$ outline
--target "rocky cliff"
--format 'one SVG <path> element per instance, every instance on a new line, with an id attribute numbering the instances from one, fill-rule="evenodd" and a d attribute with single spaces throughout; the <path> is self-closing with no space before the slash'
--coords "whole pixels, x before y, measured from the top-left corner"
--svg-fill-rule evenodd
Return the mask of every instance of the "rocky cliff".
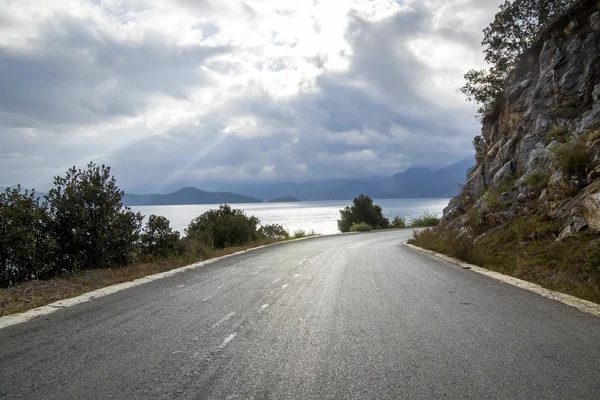
<path id="1" fill-rule="evenodd" d="M 580 0 L 553 20 L 542 32 L 530 50 L 521 57 L 508 81 L 502 98 L 483 120 L 482 135 L 486 144 L 485 151 L 478 155 L 478 164 L 470 173 L 461 194 L 452 200 L 444 212 L 444 226 L 478 237 L 498 226 L 522 216 L 543 216 L 559 223 L 560 228 L 556 233 L 556 240 L 563 240 L 577 232 L 585 230 L 600 231 L 600 0 Z"/>

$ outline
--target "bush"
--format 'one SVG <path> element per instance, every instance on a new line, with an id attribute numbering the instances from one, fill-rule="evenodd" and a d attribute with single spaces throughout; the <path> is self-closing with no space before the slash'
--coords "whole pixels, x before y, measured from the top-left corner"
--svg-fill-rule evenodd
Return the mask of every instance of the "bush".
<path id="1" fill-rule="evenodd" d="M 590 159 L 590 155 L 586 146 L 585 140 L 581 138 L 567 140 L 565 144 L 554 146 L 550 149 L 557 157 L 554 162 L 557 168 L 559 168 L 563 173 L 571 175 L 584 175 L 586 167 L 589 163 Z"/>
<path id="2" fill-rule="evenodd" d="M 258 229 L 258 234 L 263 237 L 267 239 L 274 240 L 284 240 L 289 238 L 289 234 L 281 225 L 277 224 L 268 225 L 262 226 Z"/>
<path id="3" fill-rule="evenodd" d="M 138 239 L 143 218 L 140 213 L 134 213 L 122 205 L 123 192 L 117 187 L 115 178 L 110 175 L 110 168 L 89 163 L 86 170 L 69 169 L 64 177 L 56 176 L 54 182 L 55 186 L 46 196 L 49 213 L 49 233 L 56 242 L 54 254 L 55 273 L 76 271 L 88 268 L 100 268 L 125 265 L 131 262 Z"/>
<path id="4" fill-rule="evenodd" d="M 415 227 L 430 227 L 438 225 L 440 223 L 440 219 L 437 215 L 427 212 L 422 215 L 418 217 L 411 220 L 410 225 L 410 226 Z"/>
<path id="5" fill-rule="evenodd" d="M 303 230 L 296 230 L 293 234 L 293 238 L 295 239 L 302 238 L 308 236 L 306 232 Z"/>
<path id="6" fill-rule="evenodd" d="M 395 216 L 392 220 L 391 222 L 391 226 L 394 228 L 398 229 L 405 228 L 406 226 L 406 222 L 405 218 L 399 216 Z"/>
<path id="7" fill-rule="evenodd" d="M 257 218 L 252 216 L 248 217 L 242 210 L 237 209 L 233 209 L 228 205 L 220 205 L 219 209 L 207 211 L 192 221 L 186 230 L 186 235 L 196 238 L 206 243 L 212 248 L 220 249 L 232 246 L 239 246 L 255 240 L 258 238 L 257 226 L 260 222 Z"/>
<path id="8" fill-rule="evenodd" d="M 53 249 L 54 243 L 46 228 L 48 217 L 45 207 L 41 206 L 34 190 L 30 192 L 23 191 L 19 185 L 16 189 L 6 189 L 0 196 L 0 286 L 5 287 L 21 281 L 46 277 L 51 272 L 51 260 L 50 255 Z"/>
<path id="9" fill-rule="evenodd" d="M 357 224 L 353 224 L 350 229 L 351 232 L 368 232 L 372 230 L 373 229 L 371 225 L 364 223 L 359 223 Z"/>
<path id="10" fill-rule="evenodd" d="M 179 232 L 172 230 L 169 220 L 162 216 L 151 215 L 148 220 L 144 229 L 140 237 L 141 246 L 144 254 L 154 257 L 164 257 L 174 255 L 181 253 L 182 249 Z"/>
<path id="11" fill-rule="evenodd" d="M 386 229 L 390 227 L 390 223 L 388 219 L 383 216 L 381 207 L 373 204 L 373 201 L 370 197 L 363 194 L 353 200 L 353 205 L 342 210 L 340 210 L 341 217 L 338 221 L 338 229 L 342 232 L 349 232 L 353 224 L 365 223 L 377 229 Z"/>
<path id="12" fill-rule="evenodd" d="M 524 181 L 528 188 L 532 190 L 537 192 L 541 192 L 545 188 L 547 187 L 550 177 L 549 172 L 539 171 L 535 171 L 535 172 L 527 176 Z"/>

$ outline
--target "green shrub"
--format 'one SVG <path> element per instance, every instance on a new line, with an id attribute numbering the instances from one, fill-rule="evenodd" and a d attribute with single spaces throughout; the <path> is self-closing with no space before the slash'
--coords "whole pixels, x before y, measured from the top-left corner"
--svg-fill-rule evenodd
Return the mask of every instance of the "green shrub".
<path id="1" fill-rule="evenodd" d="M 289 234 L 281 225 L 277 224 L 267 225 L 261 226 L 258 230 L 258 234 L 263 237 L 267 239 L 276 240 L 283 240 L 289 238 Z"/>
<path id="2" fill-rule="evenodd" d="M 377 229 L 386 229 L 390 227 L 390 221 L 386 218 L 383 215 L 381 207 L 373 204 L 373 201 L 370 197 L 363 194 L 353 200 L 353 205 L 340 211 L 341 218 L 338 221 L 338 229 L 342 232 L 349 232 L 352 226 L 355 224 L 365 223 Z"/>
<path id="3" fill-rule="evenodd" d="M 581 175 L 585 174 L 585 170 L 590 161 L 590 155 L 586 146 L 585 140 L 581 138 L 572 139 L 561 145 L 554 146 L 550 149 L 558 157 L 554 160 L 555 164 L 563 173 L 573 175 Z"/>
<path id="4" fill-rule="evenodd" d="M 527 176 L 524 181 L 528 188 L 537 192 L 541 192 L 545 188 L 547 187 L 550 177 L 549 172 L 545 171 L 535 171 L 535 172 Z"/>
<path id="5" fill-rule="evenodd" d="M 405 228 L 406 226 L 406 222 L 405 218 L 399 216 L 395 216 L 392 220 L 391 222 L 391 226 L 394 228 L 398 229 Z"/>
<path id="6" fill-rule="evenodd" d="M 546 144 L 548 144 L 555 140 L 561 143 L 565 143 L 567 141 L 569 134 L 569 130 L 565 127 L 560 127 L 556 125 L 553 125 L 550 130 L 546 133 Z"/>
<path id="7" fill-rule="evenodd" d="M 440 223 L 440 219 L 437 215 L 433 214 L 428 213 L 430 212 L 425 212 L 424 214 L 411 220 L 410 225 L 410 226 L 415 227 L 430 227 L 438 225 Z"/>
<path id="8" fill-rule="evenodd" d="M 48 216 L 45 207 L 41 206 L 34 190 L 30 192 L 23 191 L 19 185 L 16 189 L 6 189 L 0 196 L 0 286 L 5 287 L 22 281 L 46 277 L 51 273 L 52 267 L 51 254 L 53 250 L 54 243 L 47 231 Z"/>
<path id="9" fill-rule="evenodd" d="M 69 169 L 64 177 L 57 176 L 54 181 L 55 187 L 48 192 L 46 199 L 49 212 L 49 232 L 56 243 L 54 254 L 55 273 L 76 271 L 88 268 L 102 268 L 125 265 L 131 262 L 138 240 L 143 218 L 141 214 L 131 212 L 129 208 L 122 206 L 123 192 L 117 187 L 115 178 L 110 175 L 110 168 L 89 163 L 86 170 Z"/>
<path id="10" fill-rule="evenodd" d="M 186 230 L 186 235 L 194 237 L 206 243 L 212 248 L 221 249 L 227 247 L 239 246 L 258 239 L 257 225 L 259 224 L 259 220 L 253 216 L 248 217 L 242 210 L 237 209 L 233 209 L 228 205 L 222 205 L 217 209 L 207 211 L 196 218 L 191 222 Z"/>
<path id="11" fill-rule="evenodd" d="M 373 229 L 372 226 L 366 223 L 359 223 L 357 224 L 353 224 L 350 229 L 351 232 L 367 232 L 372 230 Z"/>
<path id="12" fill-rule="evenodd" d="M 163 257 L 180 254 L 182 250 L 179 232 L 172 230 L 169 220 L 162 216 L 151 215 L 148 219 L 147 223 L 140 237 L 141 246 L 144 254 L 154 257 Z"/>

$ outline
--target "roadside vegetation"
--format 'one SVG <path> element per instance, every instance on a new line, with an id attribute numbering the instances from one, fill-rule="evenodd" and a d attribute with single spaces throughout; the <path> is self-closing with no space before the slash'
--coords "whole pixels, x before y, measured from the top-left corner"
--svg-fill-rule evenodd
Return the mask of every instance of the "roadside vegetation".
<path id="1" fill-rule="evenodd" d="M 586 231 L 575 234 L 564 241 L 555 241 L 561 229 L 560 223 L 542 217 L 522 218 L 500 225 L 481 236 L 475 239 L 466 232 L 462 233 L 442 226 L 436 229 L 427 229 L 414 232 L 413 238 L 408 242 L 420 247 L 442 253 L 469 263 L 535 283 L 549 289 L 562 292 L 600 304 L 600 237 L 592 232 Z"/>
<path id="2" fill-rule="evenodd" d="M 407 224 L 406 219 L 400 216 L 395 216 L 391 221 L 384 216 L 381 207 L 374 204 L 373 200 L 368 196 L 363 194 L 353 200 L 353 204 L 340 211 L 340 218 L 338 221 L 338 228 L 342 233 L 347 232 L 367 232 L 372 230 L 391 229 L 400 229 L 410 227 L 427 227 L 439 225 L 440 220 L 437 216 L 426 212 L 422 215 L 413 219 Z"/>
<path id="3" fill-rule="evenodd" d="M 64 176 L 55 176 L 54 187 L 41 199 L 34 192 L 17 187 L 0 192 L 0 316 L 22 311 L 109 285 L 172 269 L 195 262 L 249 248 L 294 238 L 316 235 L 312 232 L 297 231 L 292 237 L 281 225 L 261 225 L 259 220 L 227 205 L 205 212 L 190 222 L 183 237 L 171 228 L 169 220 L 162 216 L 150 215 L 143 224 L 143 216 L 122 205 L 123 193 L 118 187 L 109 167 L 90 163 L 86 169 L 70 168 Z"/>

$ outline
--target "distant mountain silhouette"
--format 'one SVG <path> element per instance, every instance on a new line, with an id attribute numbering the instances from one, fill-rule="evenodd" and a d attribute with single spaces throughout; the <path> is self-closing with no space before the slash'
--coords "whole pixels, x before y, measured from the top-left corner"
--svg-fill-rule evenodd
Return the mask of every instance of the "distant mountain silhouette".
<path id="1" fill-rule="evenodd" d="M 301 201 L 297 198 L 292 196 L 283 196 L 285 197 L 280 197 L 272 199 L 267 202 L 272 203 L 278 203 L 293 202 L 297 202 Z"/>
<path id="2" fill-rule="evenodd" d="M 123 200 L 123 204 L 127 206 L 160 205 L 178 205 L 201 204 L 224 204 L 247 203 L 261 203 L 262 200 L 238 194 L 225 192 L 209 192 L 191 187 L 185 187 L 173 193 L 165 194 L 151 194 L 145 195 L 125 194 Z"/>
<path id="3" fill-rule="evenodd" d="M 370 178 L 314 181 L 297 183 L 293 182 L 288 182 L 273 184 L 252 184 L 230 185 L 218 188 L 218 190 L 230 191 L 262 199 L 269 199 L 287 196 L 293 196 L 305 201 L 316 200 L 350 200 L 361 194 L 366 194 L 373 198 L 441 197 L 450 197 L 459 193 L 461 185 L 465 183 L 467 171 L 476 164 L 473 156 L 446 167 L 433 171 L 429 169 L 420 167 L 413 167 L 387 178 Z"/>

